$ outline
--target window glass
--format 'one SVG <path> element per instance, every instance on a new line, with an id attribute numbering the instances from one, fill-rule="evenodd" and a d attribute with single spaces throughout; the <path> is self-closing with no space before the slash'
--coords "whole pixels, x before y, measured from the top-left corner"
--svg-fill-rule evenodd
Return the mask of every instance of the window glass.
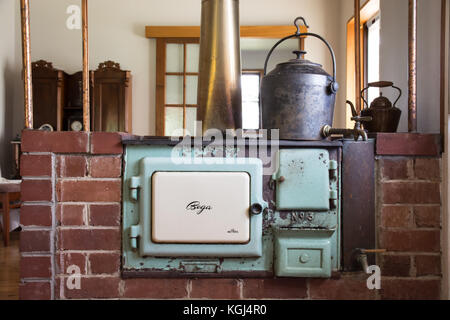
<path id="1" fill-rule="evenodd" d="M 246 74 L 245 71 L 241 78 L 242 94 L 242 113 L 243 129 L 259 129 L 259 103 L 260 83 L 261 77 L 259 73 L 250 73 Z"/>
<path id="2" fill-rule="evenodd" d="M 377 18 L 368 23 L 367 48 L 367 77 L 368 83 L 380 81 L 380 20 L 381 19 Z M 370 88 L 368 91 L 368 104 L 380 95 L 380 88 Z"/>
<path id="3" fill-rule="evenodd" d="M 199 44 L 187 44 L 186 47 L 186 53 L 187 57 L 186 66 L 186 71 L 190 73 L 197 73 L 199 70 Z"/>
<path id="4" fill-rule="evenodd" d="M 165 136 L 182 136 L 183 134 L 183 108 L 179 107 L 166 107 L 165 110 Z"/>
<path id="5" fill-rule="evenodd" d="M 169 43 L 166 47 L 166 72 L 175 72 L 179 73 L 183 72 L 184 66 L 184 53 L 183 44 L 173 44 Z"/>
<path id="6" fill-rule="evenodd" d="M 183 104 L 183 76 L 166 76 L 166 104 Z"/>

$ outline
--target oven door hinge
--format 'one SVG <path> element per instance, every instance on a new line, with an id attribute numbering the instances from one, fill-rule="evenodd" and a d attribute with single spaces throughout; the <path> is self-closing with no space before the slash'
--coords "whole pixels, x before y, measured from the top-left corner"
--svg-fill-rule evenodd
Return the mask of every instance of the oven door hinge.
<path id="1" fill-rule="evenodd" d="M 141 185 L 141 178 L 138 176 L 134 176 L 136 177 L 131 177 L 130 182 L 129 189 L 130 187 L 130 198 L 133 200 L 137 201 L 138 199 L 138 191 Z"/>
<path id="2" fill-rule="evenodd" d="M 337 178 L 338 162 L 335 160 L 330 160 L 329 164 L 329 168 L 332 180 Z"/>
<path id="3" fill-rule="evenodd" d="M 130 245 L 133 250 L 137 250 L 137 239 L 140 235 L 141 231 L 140 229 L 140 225 L 134 225 L 130 227 Z"/>

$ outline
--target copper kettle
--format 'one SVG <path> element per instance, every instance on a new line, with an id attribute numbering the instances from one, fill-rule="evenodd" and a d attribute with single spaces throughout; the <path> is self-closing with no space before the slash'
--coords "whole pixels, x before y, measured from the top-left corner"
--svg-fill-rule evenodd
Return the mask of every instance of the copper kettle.
<path id="1" fill-rule="evenodd" d="M 376 82 L 369 83 L 368 86 L 361 91 L 361 96 L 367 108 L 363 109 L 361 112 L 361 117 L 372 117 L 371 121 L 363 122 L 364 127 L 369 133 L 384 132 L 396 132 L 401 116 L 401 110 L 395 106 L 402 94 L 401 88 L 394 86 L 393 82 L 383 81 Z M 399 91 L 399 95 L 393 105 L 390 100 L 383 96 L 381 91 L 380 96 L 373 100 L 369 107 L 367 102 L 364 98 L 364 92 L 373 87 L 382 88 L 391 87 Z"/>

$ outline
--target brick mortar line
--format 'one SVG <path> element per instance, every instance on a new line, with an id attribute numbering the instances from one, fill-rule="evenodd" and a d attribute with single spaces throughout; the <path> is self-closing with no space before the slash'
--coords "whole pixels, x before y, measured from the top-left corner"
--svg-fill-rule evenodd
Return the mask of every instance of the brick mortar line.
<path id="1" fill-rule="evenodd" d="M 186 297 L 183 299 L 191 299 L 192 285 L 192 279 L 188 278 L 190 279 L 187 279 L 186 284 Z"/>
<path id="2" fill-rule="evenodd" d="M 93 149 L 92 144 L 93 141 L 92 136 L 92 132 L 88 132 L 87 135 L 87 144 L 88 142 L 87 148 L 87 152 L 88 154 L 92 154 Z"/>
<path id="3" fill-rule="evenodd" d="M 82 177 L 65 177 L 57 178 L 57 182 L 77 182 L 84 181 L 103 182 L 121 182 L 122 180 L 120 177 L 116 178 L 97 178 L 86 176 Z"/>
<path id="4" fill-rule="evenodd" d="M 405 277 L 385 276 L 382 275 L 381 277 L 381 281 L 386 280 L 409 280 L 418 281 L 437 280 L 442 280 L 442 277 L 440 276 L 431 275 L 427 276 L 421 276 L 417 277 L 413 276 Z"/>
<path id="5" fill-rule="evenodd" d="M 23 251 L 25 252 L 20 252 L 21 256 L 30 254 L 31 256 L 31 254 L 40 255 L 51 255 L 53 254 L 49 251 Z"/>
<path id="6" fill-rule="evenodd" d="M 81 277 L 88 278 L 97 278 L 101 277 L 106 278 L 112 278 L 112 277 L 116 278 L 120 278 L 120 272 L 110 273 L 97 273 L 88 272 L 84 273 L 81 273 Z M 57 273 L 54 277 L 65 278 L 69 277 L 73 274 L 63 273 Z"/>
<path id="7" fill-rule="evenodd" d="M 306 295 L 307 299 L 306 297 L 307 300 L 311 300 L 310 288 L 311 284 L 310 285 L 310 280 L 309 278 L 305 280 L 306 284 Z"/>
<path id="8" fill-rule="evenodd" d="M 50 156 L 54 154 L 53 152 L 22 152 L 22 155 L 33 155 L 37 156 L 50 155 Z"/>
<path id="9" fill-rule="evenodd" d="M 398 203 L 394 204 L 381 204 L 381 207 L 407 207 L 405 206 L 414 207 L 441 207 L 441 205 L 439 204 L 409 204 Z"/>
<path id="10" fill-rule="evenodd" d="M 22 208 L 24 206 L 53 206 L 54 203 L 53 202 L 43 201 L 25 201 L 27 202 L 22 202 L 21 204 Z"/>
<path id="11" fill-rule="evenodd" d="M 376 157 L 377 161 L 379 159 L 377 158 L 386 159 L 390 158 L 397 159 L 403 158 L 406 159 L 410 159 L 414 160 L 415 158 L 426 159 L 440 159 L 442 158 L 438 156 L 428 155 L 389 155 L 377 154 Z"/>
<path id="12" fill-rule="evenodd" d="M 21 259 L 23 257 L 52 257 L 52 253 L 51 252 L 47 253 L 41 253 L 27 252 L 24 252 L 20 253 L 20 255 Z"/>
<path id="13" fill-rule="evenodd" d="M 31 277 L 27 278 L 22 278 L 21 280 L 24 282 L 34 282 L 34 281 L 38 282 L 40 280 L 51 282 L 52 282 L 52 278 L 50 277 Z"/>
<path id="14" fill-rule="evenodd" d="M 426 228 L 414 227 L 409 227 L 411 228 L 405 227 L 380 227 L 378 228 L 382 231 L 441 231 L 442 229 L 441 227 L 437 228 L 425 227 Z"/>
<path id="15" fill-rule="evenodd" d="M 436 206 L 442 207 L 442 204 L 440 203 L 427 203 L 423 204 L 419 203 L 391 203 L 393 204 L 387 203 L 383 203 L 381 206 L 381 208 L 387 206 L 403 206 L 422 207 L 432 207 Z"/>
<path id="16" fill-rule="evenodd" d="M 125 292 L 125 282 L 122 278 L 119 283 L 118 291 L 119 297 L 119 299 L 123 297 Z"/>
<path id="17" fill-rule="evenodd" d="M 22 176 L 22 181 L 53 181 L 53 180 L 52 176 L 24 176 L 23 178 Z"/>
<path id="18" fill-rule="evenodd" d="M 387 252 L 383 254 L 389 254 L 393 255 L 398 253 L 398 255 L 407 256 L 405 255 L 412 256 L 420 256 L 424 255 L 435 256 L 441 256 L 443 252 L 439 251 L 430 251 L 426 252 L 410 251 L 412 252 L 404 251 L 387 251 Z"/>
<path id="19" fill-rule="evenodd" d="M 106 253 L 110 254 L 112 253 L 116 253 L 120 254 L 122 252 L 119 250 L 58 250 L 57 253 L 62 254 L 74 254 L 72 253 L 81 254 L 96 254 L 101 253 L 106 254 Z"/>
<path id="20" fill-rule="evenodd" d="M 121 206 L 121 202 L 63 202 L 57 201 L 56 205 L 89 205 L 87 206 L 94 205 L 105 205 L 103 206 L 110 205 L 117 205 Z"/>
<path id="21" fill-rule="evenodd" d="M 380 255 L 395 256 L 421 256 L 440 257 L 441 255 L 441 253 L 433 252 L 420 252 L 422 253 L 416 252 L 411 253 L 409 252 L 401 252 L 389 251 L 384 253 L 383 253 Z"/>
<path id="22" fill-rule="evenodd" d="M 118 279 L 122 280 L 119 273 L 115 274 L 97 274 L 99 275 L 93 274 L 82 274 L 81 273 L 80 278 L 90 279 L 103 278 Z M 60 274 L 55 275 L 55 278 L 61 279 L 65 279 L 71 276 L 71 275 L 63 273 L 58 273 Z"/>
<path id="23" fill-rule="evenodd" d="M 385 179 L 383 178 L 378 181 L 378 182 L 383 184 L 394 183 L 434 183 L 432 184 L 442 183 L 442 180 L 426 179 L 406 179 L 408 180 L 400 179 L 393 180 L 391 179 Z"/>
<path id="24" fill-rule="evenodd" d="M 83 153 L 51 153 L 49 154 L 53 154 L 58 157 L 67 157 L 76 156 L 85 157 L 89 159 L 96 158 L 101 158 L 99 157 L 106 158 L 117 158 L 122 157 L 122 154 L 101 154 Z"/>
<path id="25" fill-rule="evenodd" d="M 89 226 L 83 225 L 79 226 L 59 226 L 55 229 L 60 230 L 120 230 L 122 229 L 118 226 L 93 226 L 87 225 Z"/>
<path id="26" fill-rule="evenodd" d="M 51 210 L 52 226 L 52 230 L 50 233 L 50 248 L 52 257 L 51 260 L 51 300 L 55 300 L 55 288 L 56 260 L 55 249 L 56 243 L 55 239 L 56 235 L 56 180 L 56 157 L 54 154 L 51 156 L 52 188 L 52 201 Z"/>
<path id="27" fill-rule="evenodd" d="M 22 231 L 53 231 L 52 227 L 50 226 L 46 227 L 40 226 L 23 226 L 22 224 Z"/>

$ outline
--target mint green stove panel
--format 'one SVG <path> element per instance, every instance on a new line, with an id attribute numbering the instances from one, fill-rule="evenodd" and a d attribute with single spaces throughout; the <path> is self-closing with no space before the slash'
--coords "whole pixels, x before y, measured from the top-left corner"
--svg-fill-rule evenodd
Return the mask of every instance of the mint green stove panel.
<path id="1" fill-rule="evenodd" d="M 328 211 L 330 208 L 330 198 L 336 197 L 330 188 L 329 174 L 330 166 L 329 152 L 324 149 L 290 149 L 288 150 L 279 150 L 277 158 L 278 170 L 273 176 L 273 180 L 276 181 L 276 206 L 278 210 L 297 210 Z"/>
<path id="2" fill-rule="evenodd" d="M 276 233 L 275 244 L 275 251 L 276 253 L 274 267 L 276 276 L 281 277 L 302 277 L 325 278 L 331 277 L 333 261 L 336 257 L 336 252 L 334 252 L 334 246 L 336 245 L 335 230 L 310 230 L 277 228 L 275 232 Z"/>
<path id="3" fill-rule="evenodd" d="M 295 208 L 287 210 L 276 208 L 277 190 L 273 196 L 268 196 L 270 188 L 270 176 L 263 179 L 264 202 L 270 202 L 270 208 L 262 214 L 261 256 L 248 257 L 220 257 L 211 252 L 211 256 L 181 256 L 174 254 L 166 257 L 141 255 L 139 240 L 132 227 L 140 224 L 139 201 L 132 200 L 139 194 L 134 194 L 130 188 L 130 179 L 141 175 L 141 159 L 146 158 L 168 158 L 172 156 L 187 157 L 211 156 L 212 152 L 205 147 L 195 148 L 187 150 L 167 145 L 129 145 L 125 148 L 124 160 L 122 240 L 122 273 L 124 277 L 165 277 L 169 276 L 206 277 L 246 276 L 255 277 L 264 277 L 274 275 L 290 277 L 327 277 L 329 273 L 328 264 L 320 270 L 316 268 L 319 254 L 324 263 L 329 263 L 330 270 L 337 271 L 340 267 L 340 169 L 337 162 L 327 158 L 328 151 L 323 149 L 305 148 L 282 149 L 281 155 L 285 151 L 295 151 L 296 156 L 303 160 L 323 153 L 327 166 L 319 166 L 318 170 L 329 174 L 327 193 L 316 208 L 325 208 L 325 197 L 329 203 L 328 209 L 318 210 Z M 310 270 L 299 268 L 290 271 L 291 266 L 302 257 L 312 261 L 300 264 L 303 266 L 312 266 Z M 226 157 L 237 157 L 241 147 L 226 147 Z M 308 252 L 302 252 L 306 249 L 303 240 L 318 244 L 319 249 Z M 288 256 L 285 265 L 276 265 L 285 252 Z M 332 152 L 340 157 L 340 148 Z M 326 187 L 321 183 L 321 189 Z M 321 243 L 325 247 L 322 251 Z M 295 197 L 299 192 L 294 192 Z"/>

